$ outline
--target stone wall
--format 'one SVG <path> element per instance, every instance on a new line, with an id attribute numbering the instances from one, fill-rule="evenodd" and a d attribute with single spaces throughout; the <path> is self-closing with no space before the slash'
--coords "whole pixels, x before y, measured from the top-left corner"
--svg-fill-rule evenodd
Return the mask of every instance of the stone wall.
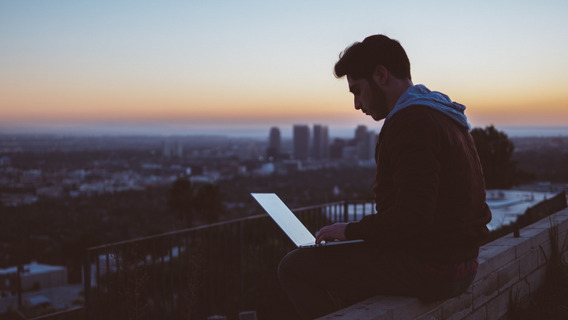
<path id="1" fill-rule="evenodd" d="M 392 320 L 404 319 L 429 320 L 437 319 L 452 320 L 465 319 L 469 320 L 488 319 L 493 319 L 497 320 L 505 318 L 510 308 L 523 303 L 532 294 L 545 283 L 547 261 L 550 257 L 552 250 L 550 233 L 551 225 L 556 225 L 558 229 L 558 247 L 567 255 L 564 245 L 568 234 L 568 208 L 554 214 L 520 230 L 520 237 L 515 237 L 511 234 L 498 239 L 481 247 L 479 257 L 480 265 L 478 275 L 468 291 L 457 297 L 448 300 L 431 303 L 424 303 L 415 298 L 388 296 L 376 296 L 342 310 L 320 318 L 319 320 Z"/>

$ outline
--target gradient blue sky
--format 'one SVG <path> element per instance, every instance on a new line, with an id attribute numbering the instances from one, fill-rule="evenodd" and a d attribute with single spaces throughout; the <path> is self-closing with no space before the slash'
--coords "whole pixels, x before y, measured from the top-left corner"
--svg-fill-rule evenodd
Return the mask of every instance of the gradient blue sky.
<path id="1" fill-rule="evenodd" d="M 422 83 L 466 105 L 468 117 L 474 126 L 493 124 L 497 126 L 568 126 L 568 1 L 279 1 L 41 1 L 2 0 L 0 7 L 0 131 L 17 128 L 33 130 L 44 128 L 103 128 L 107 131 L 156 129 L 163 134 L 218 128 L 287 126 L 293 123 L 326 124 L 331 127 L 380 126 L 354 110 L 345 80 L 333 78 L 332 69 L 340 50 L 370 34 L 384 33 L 400 41 L 410 57 L 414 83 Z"/>

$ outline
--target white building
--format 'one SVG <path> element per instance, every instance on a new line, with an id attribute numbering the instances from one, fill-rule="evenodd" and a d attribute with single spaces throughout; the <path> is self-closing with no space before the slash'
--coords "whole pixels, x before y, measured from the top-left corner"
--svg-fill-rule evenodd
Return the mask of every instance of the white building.
<path id="1" fill-rule="evenodd" d="M 56 266 L 41 264 L 34 261 L 23 266 L 23 272 L 20 273 L 21 285 L 22 291 L 27 291 L 51 288 L 67 285 L 67 268 L 63 266 Z M 4 269 L 0 269 L 0 287 L 4 293 L 17 286 L 11 281 L 15 281 L 18 267 L 14 266 Z"/>

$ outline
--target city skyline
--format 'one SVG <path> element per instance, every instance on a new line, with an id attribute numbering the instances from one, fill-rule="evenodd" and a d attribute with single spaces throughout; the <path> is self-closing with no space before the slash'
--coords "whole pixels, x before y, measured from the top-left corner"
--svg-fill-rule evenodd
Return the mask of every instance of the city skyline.
<path id="1" fill-rule="evenodd" d="M 121 124 L 79 124 L 35 126 L 31 127 L 26 126 L 20 127 L 0 126 L 0 134 L 15 135 L 44 135 L 42 134 L 61 136 L 110 136 L 160 136 L 164 137 L 177 136 L 222 136 L 236 138 L 247 138 L 266 139 L 271 128 L 275 127 L 281 130 L 282 139 L 293 139 L 293 126 L 299 124 L 310 126 L 320 124 L 328 127 L 329 138 L 348 138 L 352 136 L 358 126 L 365 125 L 361 122 L 345 125 L 331 125 L 327 123 L 312 123 L 304 122 L 276 125 L 255 124 L 248 126 L 235 127 L 215 126 L 193 126 L 166 124 L 139 124 L 135 125 Z M 551 137 L 568 136 L 568 126 L 496 126 L 496 128 L 511 137 Z M 382 121 L 369 126 L 369 130 L 379 133 L 382 127 Z M 472 126 L 472 128 L 478 127 L 482 128 L 483 126 Z"/>
<path id="2" fill-rule="evenodd" d="M 212 131 L 259 130 L 273 126 L 291 126 L 295 123 L 325 124 L 332 128 L 349 128 L 361 124 L 378 131 L 381 125 L 355 111 L 345 80 L 333 78 L 332 69 L 341 49 L 371 34 L 384 33 L 400 41 L 410 57 L 414 84 L 421 83 L 467 106 L 466 114 L 473 127 L 492 125 L 497 127 L 526 126 L 553 127 L 568 126 L 568 92 L 563 88 L 568 81 L 568 43 L 568 23 L 564 17 L 568 4 L 561 1 L 547 1 L 536 3 L 505 1 L 497 3 L 486 1 L 471 3 L 448 1 L 421 2 L 417 1 L 383 4 L 375 2 L 345 3 L 334 1 L 267 3 L 257 1 L 233 2 L 168 2 L 161 4 L 144 1 L 82 3 L 8 0 L 0 3 L 0 36 L 3 46 L 0 59 L 0 132 L 77 132 L 118 133 L 142 132 L 146 129 L 152 134 L 173 134 Z"/>

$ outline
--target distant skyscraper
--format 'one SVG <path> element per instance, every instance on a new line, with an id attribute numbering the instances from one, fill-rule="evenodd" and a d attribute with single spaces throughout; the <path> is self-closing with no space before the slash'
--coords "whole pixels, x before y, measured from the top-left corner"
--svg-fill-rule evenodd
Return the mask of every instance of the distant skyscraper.
<path id="1" fill-rule="evenodd" d="M 341 159 L 343 156 L 343 148 L 344 150 L 346 144 L 345 140 L 337 138 L 335 138 L 329 149 L 330 158 L 335 159 Z"/>
<path id="2" fill-rule="evenodd" d="M 267 150 L 267 157 L 275 159 L 279 158 L 281 151 L 281 136 L 280 131 L 278 127 L 273 127 L 270 129 L 269 138 L 269 144 Z"/>
<path id="3" fill-rule="evenodd" d="M 355 139 L 357 142 L 364 141 L 367 137 L 367 127 L 364 125 L 358 125 L 355 131 Z"/>
<path id="4" fill-rule="evenodd" d="M 163 156 L 167 158 L 177 157 L 178 158 L 182 158 L 183 156 L 183 147 L 179 140 L 166 140 L 164 141 L 163 142 Z"/>
<path id="5" fill-rule="evenodd" d="M 329 133 L 327 125 L 322 128 L 322 158 L 325 159 L 329 158 Z"/>
<path id="6" fill-rule="evenodd" d="M 378 139 L 377 133 L 374 131 L 369 131 L 368 134 L 368 151 L 369 157 L 368 159 L 374 158 L 375 154 L 375 150 Z"/>
<path id="7" fill-rule="evenodd" d="M 310 133 L 309 126 L 305 125 L 294 125 L 293 130 L 293 142 L 294 158 L 298 160 L 306 160 L 309 155 L 309 147 Z"/>
<path id="8" fill-rule="evenodd" d="M 313 130 L 313 145 L 312 150 L 314 159 L 324 159 L 328 158 L 328 144 L 329 146 L 328 137 L 328 130 L 327 126 L 314 125 Z"/>

